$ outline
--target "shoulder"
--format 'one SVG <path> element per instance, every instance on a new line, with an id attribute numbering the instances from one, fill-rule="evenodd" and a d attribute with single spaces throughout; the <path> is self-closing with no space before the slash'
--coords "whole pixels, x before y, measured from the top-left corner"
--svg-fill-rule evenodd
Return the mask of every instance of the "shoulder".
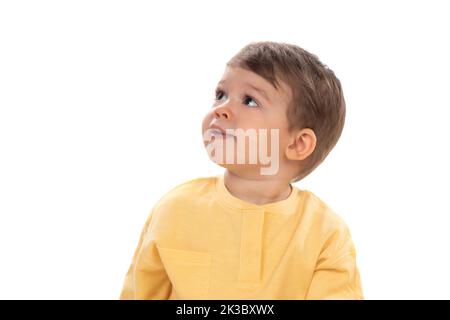
<path id="1" fill-rule="evenodd" d="M 212 190 L 215 186 L 216 176 L 209 176 L 207 177 L 200 177 L 188 180 L 181 183 L 175 186 L 167 192 L 160 198 L 159 202 L 163 201 L 167 201 L 173 199 L 180 200 L 180 198 L 187 197 L 202 195 Z"/>
<path id="2" fill-rule="evenodd" d="M 176 209 L 184 208 L 184 209 L 197 203 L 205 200 L 212 194 L 215 187 L 216 176 L 206 176 L 204 177 L 199 177 L 182 182 L 165 192 L 156 203 L 154 207 L 154 210 L 158 211 L 170 209 L 173 211 L 177 211 Z"/>
<path id="3" fill-rule="evenodd" d="M 331 238 L 347 238 L 351 237 L 348 225 L 341 215 L 337 212 L 321 198 L 311 191 L 309 190 L 302 190 L 304 193 L 304 202 L 303 213 L 310 224 L 311 231 L 315 232 L 321 239 L 325 240 Z"/>

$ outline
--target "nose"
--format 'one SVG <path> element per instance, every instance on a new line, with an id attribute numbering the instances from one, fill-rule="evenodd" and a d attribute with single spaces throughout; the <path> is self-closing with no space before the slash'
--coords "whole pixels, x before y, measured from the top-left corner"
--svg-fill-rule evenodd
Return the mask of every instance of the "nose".
<path id="1" fill-rule="evenodd" d="M 219 106 L 215 108 L 214 113 L 215 115 L 218 119 L 223 118 L 227 120 L 229 120 L 231 117 L 231 111 L 225 106 Z"/>

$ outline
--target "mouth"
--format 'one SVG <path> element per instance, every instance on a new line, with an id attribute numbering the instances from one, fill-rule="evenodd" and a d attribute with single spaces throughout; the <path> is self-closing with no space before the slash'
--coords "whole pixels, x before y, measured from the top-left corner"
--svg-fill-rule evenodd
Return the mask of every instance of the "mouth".
<path id="1" fill-rule="evenodd" d="M 210 128 L 209 131 L 212 136 L 226 138 L 230 138 L 235 136 L 233 135 L 232 135 L 220 130 L 221 129 Z"/>
<path id="2" fill-rule="evenodd" d="M 227 131 L 216 125 L 213 125 L 208 128 L 208 129 L 211 135 L 218 136 L 222 136 L 223 138 L 234 137 L 234 135 L 227 132 Z"/>

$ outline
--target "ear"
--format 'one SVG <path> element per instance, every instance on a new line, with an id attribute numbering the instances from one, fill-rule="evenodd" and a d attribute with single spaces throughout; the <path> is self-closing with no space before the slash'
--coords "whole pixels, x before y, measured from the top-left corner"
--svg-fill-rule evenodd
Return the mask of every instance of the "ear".
<path id="1" fill-rule="evenodd" d="M 316 140 L 317 142 L 316 136 L 313 130 L 309 128 L 304 128 L 298 131 L 294 131 L 291 135 L 290 140 L 288 146 L 286 150 L 286 157 L 290 160 L 303 160 L 307 158 L 314 150 L 316 145 Z"/>

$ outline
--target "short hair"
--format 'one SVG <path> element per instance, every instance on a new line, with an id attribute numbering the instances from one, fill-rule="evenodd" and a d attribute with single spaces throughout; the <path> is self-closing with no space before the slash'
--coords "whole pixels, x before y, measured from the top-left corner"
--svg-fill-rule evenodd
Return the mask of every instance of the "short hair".
<path id="1" fill-rule="evenodd" d="M 244 47 L 227 62 L 227 66 L 238 67 L 254 72 L 270 82 L 277 91 L 280 80 L 284 82 L 292 89 L 292 101 L 288 104 L 287 115 L 289 133 L 296 129 L 309 128 L 313 130 L 316 136 L 317 142 L 314 150 L 302 163 L 301 169 L 291 182 L 299 181 L 313 171 L 326 157 L 336 144 L 340 137 L 344 126 L 346 110 L 346 105 L 340 81 L 330 69 L 319 60 L 317 56 L 296 45 L 270 41 L 250 42 Z"/>

